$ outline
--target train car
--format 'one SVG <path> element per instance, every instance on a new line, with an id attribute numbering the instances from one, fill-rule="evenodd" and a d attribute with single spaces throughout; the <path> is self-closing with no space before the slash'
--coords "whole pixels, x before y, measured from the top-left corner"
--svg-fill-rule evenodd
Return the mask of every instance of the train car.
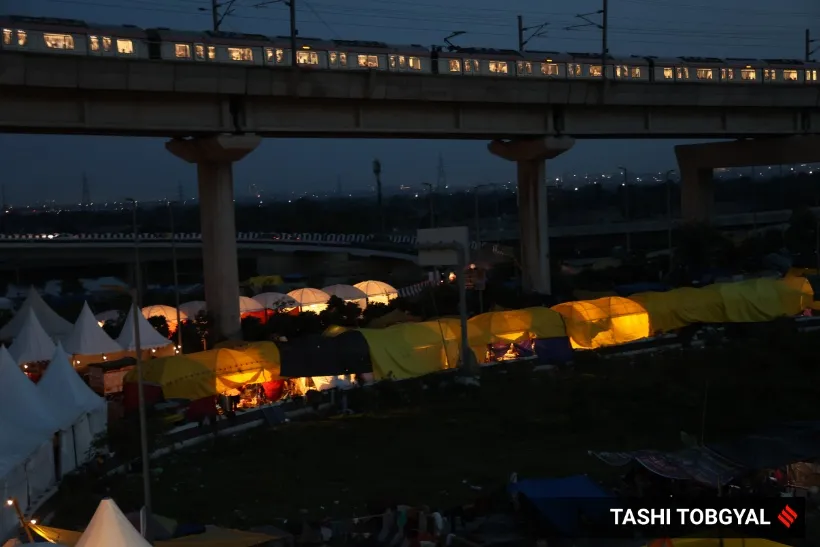
<path id="1" fill-rule="evenodd" d="M 764 82 L 764 76 L 768 75 L 767 63 L 756 59 L 734 58 L 722 59 L 722 65 L 720 69 L 720 77 L 721 83 L 732 84 L 758 84 Z"/>
<path id="2" fill-rule="evenodd" d="M 811 77 L 807 64 L 802 61 L 790 59 L 767 59 L 763 60 L 766 66 L 763 75 L 763 80 L 765 84 L 780 83 L 789 85 L 804 84 L 810 82 L 807 77 Z"/>
<path id="3" fill-rule="evenodd" d="M 646 57 L 634 56 L 619 58 L 613 58 L 612 62 L 614 68 L 613 72 L 615 81 L 638 81 L 647 82 L 651 80 L 651 66 L 650 61 Z"/>
<path id="4" fill-rule="evenodd" d="M 526 51 L 521 53 L 522 59 L 516 62 L 517 67 L 517 75 L 521 77 L 543 78 L 556 79 L 567 79 L 567 64 L 572 61 L 572 57 L 565 53 L 546 51 Z"/>
<path id="5" fill-rule="evenodd" d="M 805 62 L 804 65 L 805 69 L 804 73 L 805 77 L 805 83 L 812 85 L 820 85 L 820 62 L 810 61 L 812 62 Z"/>
<path id="6" fill-rule="evenodd" d="M 15 16 L 0 17 L 0 27 L 2 34 L 0 49 L 40 53 L 71 55 L 88 55 L 110 57 L 147 58 L 146 34 L 144 30 L 132 25 L 115 26 L 90 24 L 80 20 Z"/>
<path id="7" fill-rule="evenodd" d="M 333 41 L 318 38 L 296 37 L 296 61 L 299 66 L 306 69 L 326 70 L 332 68 L 330 64 L 329 53 L 333 48 Z M 289 36 L 277 36 L 269 39 L 274 62 L 276 66 L 292 66 L 292 44 Z"/>
<path id="8" fill-rule="evenodd" d="M 505 50 L 468 47 L 470 48 L 459 48 L 453 51 L 438 51 L 436 66 L 439 74 L 447 74 L 455 76 L 477 76 L 510 77 L 516 76 L 517 62 L 523 60 L 521 52 L 513 50 Z"/>
<path id="9" fill-rule="evenodd" d="M 262 35 L 221 32 L 202 32 L 182 31 L 165 28 L 146 29 L 149 42 L 149 54 L 151 59 L 180 62 L 201 63 L 213 63 L 259 65 L 272 64 L 267 61 L 273 57 L 269 39 Z"/>
<path id="10" fill-rule="evenodd" d="M 395 45 L 382 42 L 349 40 L 333 40 L 328 56 L 331 69 L 344 70 L 371 70 L 414 73 L 428 73 L 432 71 L 430 50 L 417 44 L 403 45 Z"/>
<path id="11" fill-rule="evenodd" d="M 603 60 L 601 55 L 593 53 L 569 53 L 572 59 L 567 66 L 567 77 L 570 79 L 595 79 L 602 78 L 605 72 L 608 79 L 612 79 L 614 74 L 614 58 L 608 55 Z"/>

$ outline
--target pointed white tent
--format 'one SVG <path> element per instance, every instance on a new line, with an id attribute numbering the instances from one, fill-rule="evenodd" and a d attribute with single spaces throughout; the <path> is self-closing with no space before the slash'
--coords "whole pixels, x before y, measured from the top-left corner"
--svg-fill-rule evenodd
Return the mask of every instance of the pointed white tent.
<path id="1" fill-rule="evenodd" d="M 99 324 L 86 302 L 70 334 L 62 339 L 63 346 L 70 355 L 93 355 L 114 354 L 123 352 L 123 348 L 106 333 Z"/>
<path id="2" fill-rule="evenodd" d="M 37 318 L 33 309 L 30 308 L 24 312 L 23 322 L 23 326 L 9 348 L 9 353 L 18 364 L 42 361 L 48 361 L 53 354 L 55 347 L 54 343 L 51 338 L 44 329 Z"/>
<path id="3" fill-rule="evenodd" d="M 45 406 L 49 408 L 62 432 L 62 438 L 60 468 L 62 473 L 67 473 L 86 462 L 91 454 L 90 450 L 95 436 L 105 431 L 107 424 L 107 406 L 105 400 L 94 393 L 79 376 L 70 363 L 70 357 L 58 343 L 49 365 L 36 387 Z"/>
<path id="4" fill-rule="evenodd" d="M 17 314 L 0 331 L 0 340 L 9 340 L 17 337 L 23 326 L 26 313 L 29 309 L 33 310 L 45 331 L 52 337 L 57 337 L 64 336 L 70 333 L 72 329 L 71 323 L 63 318 L 52 309 L 48 305 L 34 288 L 35 287 L 31 287 L 26 299 Z"/>
<path id="5" fill-rule="evenodd" d="M 150 547 L 150 545 L 133 526 L 112 499 L 106 498 L 101 501 L 95 513 L 84 532 L 74 547 Z"/>
<path id="6" fill-rule="evenodd" d="M 142 350 L 151 349 L 155 349 L 172 345 L 172 343 L 169 339 L 165 338 L 154 329 L 140 311 L 138 311 L 138 325 L 140 337 L 140 345 Z M 122 348 L 127 351 L 136 351 L 135 336 L 136 332 L 134 324 L 134 311 L 132 306 L 128 312 L 127 316 L 117 341 Z"/>
<path id="7" fill-rule="evenodd" d="M 55 473 L 52 440 L 59 427 L 52 415 L 41 403 L 36 385 L 24 374 L 3 346 L 0 350 L 0 432 L 0 477 L 5 476 L 12 468 L 24 463 L 28 485 L 27 489 L 29 498 L 37 497 L 50 488 L 54 481 Z"/>

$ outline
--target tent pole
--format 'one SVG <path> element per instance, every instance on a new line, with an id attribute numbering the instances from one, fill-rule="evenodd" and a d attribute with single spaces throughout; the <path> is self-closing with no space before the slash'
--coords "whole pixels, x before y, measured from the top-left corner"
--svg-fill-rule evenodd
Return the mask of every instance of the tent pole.
<path id="1" fill-rule="evenodd" d="M 31 530 L 27 523 L 16 498 L 11 498 L 7 500 L 7 504 L 13 507 L 16 513 L 21 526 L 24 530 L 26 534 L 27 538 L 30 543 L 35 543 Z"/>

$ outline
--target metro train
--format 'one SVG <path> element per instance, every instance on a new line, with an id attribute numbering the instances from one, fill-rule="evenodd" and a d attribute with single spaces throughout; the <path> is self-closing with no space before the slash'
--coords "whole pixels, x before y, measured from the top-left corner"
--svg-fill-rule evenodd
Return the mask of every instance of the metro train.
<path id="1" fill-rule="evenodd" d="M 820 63 L 785 59 L 755 59 L 686 57 L 662 58 L 647 56 L 607 57 L 603 64 L 601 56 L 591 53 L 568 53 L 469 48 L 426 47 L 419 45 L 394 45 L 371 41 L 329 40 L 298 37 L 296 59 L 301 68 L 328 71 L 381 71 L 414 74 L 434 74 L 464 77 L 522 78 L 552 80 L 594 80 L 604 77 L 617 82 L 688 83 L 744 85 L 820 85 Z M 290 66 L 292 57 L 290 38 L 226 32 L 193 32 L 162 28 L 142 29 L 132 25 L 114 26 L 92 24 L 77 20 L 18 16 L 0 16 L 2 35 L 0 50 L 59 55 L 73 55 L 188 63 L 249 65 L 274 68 Z"/>

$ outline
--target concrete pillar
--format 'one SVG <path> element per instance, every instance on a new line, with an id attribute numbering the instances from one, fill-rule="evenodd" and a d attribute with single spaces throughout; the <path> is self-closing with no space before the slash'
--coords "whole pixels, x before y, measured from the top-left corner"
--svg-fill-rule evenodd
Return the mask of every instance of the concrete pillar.
<path id="1" fill-rule="evenodd" d="M 261 139 L 256 136 L 243 136 L 222 135 L 214 137 L 172 140 L 166 143 L 167 150 L 181 159 L 197 165 L 203 256 L 203 268 L 206 303 L 214 320 L 217 338 L 241 339 L 239 304 L 239 282 L 232 170 L 233 163 L 240 160 L 257 147 Z"/>
<path id="2" fill-rule="evenodd" d="M 549 252 L 549 231 L 547 186 L 545 161 L 556 157 L 574 146 L 574 140 L 567 137 L 553 138 L 545 138 L 510 142 L 494 141 L 487 146 L 492 154 L 517 163 L 517 186 L 519 209 L 522 281 L 525 289 L 542 294 L 551 294 L 551 278 Z"/>

